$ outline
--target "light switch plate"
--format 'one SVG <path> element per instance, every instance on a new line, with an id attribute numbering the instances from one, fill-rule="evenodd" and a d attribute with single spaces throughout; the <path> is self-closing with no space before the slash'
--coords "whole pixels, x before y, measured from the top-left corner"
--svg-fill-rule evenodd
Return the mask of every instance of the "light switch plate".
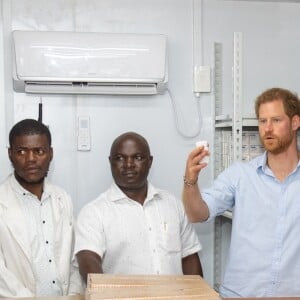
<path id="1" fill-rule="evenodd" d="M 78 124 L 77 143 L 77 150 L 80 151 L 90 151 L 91 149 L 91 141 L 90 124 L 90 120 L 89 116 L 78 116 Z"/>

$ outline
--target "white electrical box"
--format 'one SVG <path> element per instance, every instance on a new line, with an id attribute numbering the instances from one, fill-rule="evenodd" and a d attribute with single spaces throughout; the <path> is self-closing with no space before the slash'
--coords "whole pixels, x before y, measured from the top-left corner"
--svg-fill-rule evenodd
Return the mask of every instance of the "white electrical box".
<path id="1" fill-rule="evenodd" d="M 90 118 L 87 116 L 79 116 L 78 119 L 78 125 L 77 144 L 77 150 L 80 151 L 90 151 L 91 149 L 91 143 L 90 124 Z"/>
<path id="2" fill-rule="evenodd" d="M 207 92 L 211 92 L 211 76 L 210 67 L 208 66 L 200 66 L 194 68 L 194 93 L 200 93 Z"/>

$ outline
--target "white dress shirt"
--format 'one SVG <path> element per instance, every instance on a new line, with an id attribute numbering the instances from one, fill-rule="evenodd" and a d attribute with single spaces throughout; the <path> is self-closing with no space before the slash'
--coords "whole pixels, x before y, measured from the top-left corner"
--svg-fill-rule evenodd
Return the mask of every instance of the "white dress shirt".
<path id="1" fill-rule="evenodd" d="M 36 278 L 36 294 L 39 296 L 58 296 L 62 295 L 62 284 L 57 276 L 58 272 L 53 257 L 54 257 L 53 240 L 53 232 L 54 228 L 51 205 L 50 195 L 45 191 L 43 192 L 41 201 L 34 195 L 24 189 L 19 185 L 15 185 L 15 189 L 19 191 L 18 196 L 21 201 L 25 219 L 27 223 L 28 228 L 27 232 L 29 241 L 31 247 L 32 265 L 34 273 L 34 277 Z"/>
<path id="2" fill-rule="evenodd" d="M 73 227 L 74 223 L 72 202 L 70 196 L 61 188 L 45 180 L 43 196 L 41 201 L 20 186 L 12 173 L 0 186 L 0 297 L 33 297 L 46 295 L 68 295 L 82 292 L 82 283 L 78 269 L 70 265 L 73 252 Z"/>
<path id="3" fill-rule="evenodd" d="M 149 183 L 148 188 L 148 195 L 143 205 L 127 197 L 116 185 L 112 184 L 108 190 L 82 209 L 78 217 L 76 231 L 75 253 L 84 250 L 89 250 L 98 254 L 102 259 L 103 273 L 134 274 L 182 274 L 182 258 L 201 251 L 201 246 L 192 224 L 188 222 L 187 218 L 184 212 L 182 203 L 167 191 L 156 189 Z"/>

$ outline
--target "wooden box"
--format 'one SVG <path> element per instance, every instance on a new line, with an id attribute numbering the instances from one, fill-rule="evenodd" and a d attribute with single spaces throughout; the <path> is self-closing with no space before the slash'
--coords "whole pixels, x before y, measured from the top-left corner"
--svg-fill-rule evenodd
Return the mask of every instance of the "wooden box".
<path id="1" fill-rule="evenodd" d="M 154 300 L 175 299 L 186 299 L 215 300 L 220 299 L 218 294 L 199 276 L 193 275 L 174 276 L 166 275 L 123 275 L 101 274 L 89 274 L 85 296 L 86 300 L 119 299 L 125 300 L 126 299 Z"/>

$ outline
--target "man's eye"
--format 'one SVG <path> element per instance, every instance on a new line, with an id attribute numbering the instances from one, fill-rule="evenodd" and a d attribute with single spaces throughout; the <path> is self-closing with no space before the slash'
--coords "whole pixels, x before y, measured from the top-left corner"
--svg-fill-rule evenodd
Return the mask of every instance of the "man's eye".
<path id="1" fill-rule="evenodd" d="M 116 156 L 115 160 L 116 158 L 116 161 L 123 161 L 125 159 L 121 156 Z"/>
<path id="2" fill-rule="evenodd" d="M 263 124 L 262 125 L 266 123 L 266 120 L 264 119 L 260 119 L 258 120 L 259 124 Z"/>
<path id="3" fill-rule="evenodd" d="M 37 155 L 43 155 L 45 152 L 45 150 L 43 149 L 36 149 L 35 152 Z"/>
<path id="4" fill-rule="evenodd" d="M 17 154 L 20 155 L 25 155 L 26 151 L 22 149 L 18 149 L 20 150 L 17 150 Z"/>
<path id="5" fill-rule="evenodd" d="M 144 158 L 142 156 L 138 155 L 136 156 L 136 160 L 140 161 Z"/>

